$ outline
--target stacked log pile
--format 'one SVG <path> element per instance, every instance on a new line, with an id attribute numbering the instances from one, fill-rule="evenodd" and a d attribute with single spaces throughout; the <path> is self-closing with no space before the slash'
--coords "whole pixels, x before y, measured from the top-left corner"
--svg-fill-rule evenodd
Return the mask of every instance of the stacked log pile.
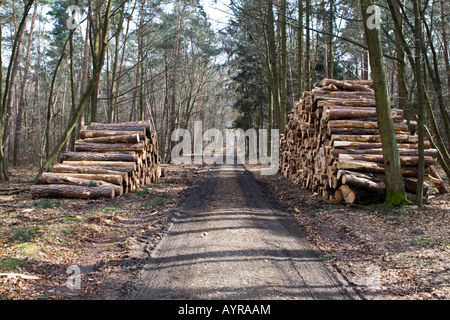
<path id="1" fill-rule="evenodd" d="M 378 129 L 375 99 L 372 81 L 341 81 L 330 79 L 324 79 L 311 91 L 304 92 L 301 100 L 295 103 L 281 140 L 280 172 L 304 189 L 320 194 L 327 200 L 351 203 L 368 203 L 383 200 L 385 195 L 383 152 Z M 412 193 L 416 191 L 418 156 L 418 138 L 415 132 L 415 123 L 411 121 L 408 125 L 402 110 L 394 108 L 392 103 L 392 113 L 406 190 Z M 449 192 L 433 166 L 437 160 L 437 150 L 431 148 L 429 141 L 425 141 L 425 157 L 426 179 L 434 184 L 441 193 Z M 431 183 L 426 182 L 424 186 L 424 195 L 428 192 Z"/>
<path id="2" fill-rule="evenodd" d="M 47 197 L 93 199 L 102 197 L 107 198 L 113 198 L 136 190 L 141 187 L 158 181 L 161 175 L 161 168 L 159 159 L 156 132 L 152 130 L 150 122 L 145 121 L 114 124 L 107 124 L 93 123 L 80 131 L 80 139 L 75 142 L 75 152 L 63 152 L 60 156 L 59 163 L 54 165 L 52 171 L 43 174 L 39 184 L 31 187 L 31 193 L 33 197 Z"/>

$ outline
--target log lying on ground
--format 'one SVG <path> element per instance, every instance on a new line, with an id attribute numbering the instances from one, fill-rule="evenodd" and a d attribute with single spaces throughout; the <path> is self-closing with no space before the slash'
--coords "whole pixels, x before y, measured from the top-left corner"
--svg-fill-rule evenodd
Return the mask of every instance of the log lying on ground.
<path id="1" fill-rule="evenodd" d="M 385 188 L 384 175 L 380 174 L 365 174 L 358 172 L 349 171 L 343 170 L 338 170 L 337 176 L 343 184 L 348 186 L 352 188 L 363 189 L 374 192 L 384 195 L 385 193 Z M 407 192 L 414 193 L 416 192 L 417 183 L 417 179 L 405 177 L 404 180 L 405 188 Z M 424 182 L 423 194 L 427 195 L 430 185 L 426 182 Z"/>
<path id="2" fill-rule="evenodd" d="M 434 167 L 435 166 L 431 166 L 430 165 L 428 174 L 425 175 L 425 178 L 434 183 L 441 194 L 442 193 L 449 193 L 449 191 L 447 187 L 445 185 Z"/>
<path id="3" fill-rule="evenodd" d="M 354 202 L 363 201 L 378 201 L 385 192 L 384 180 L 378 178 L 384 175 L 383 152 L 376 114 L 376 102 L 371 81 L 339 81 L 325 78 L 314 90 L 303 92 L 301 101 L 296 102 L 288 117 L 288 122 L 281 139 L 280 172 L 302 188 L 321 194 L 326 200 Z M 393 108 L 395 104 L 391 103 L 391 113 L 393 118 L 405 186 L 408 192 L 415 193 L 418 161 L 418 138 L 416 134 L 417 123 L 405 121 L 403 110 Z M 432 149 L 429 141 L 425 141 L 424 146 L 426 177 L 441 193 L 448 192 L 439 177 L 433 176 L 432 169 L 437 160 L 437 150 Z M 428 185 L 424 185 L 424 196 L 430 189 Z M 353 173 L 344 175 L 338 173 L 344 171 Z"/>
<path id="4" fill-rule="evenodd" d="M 60 174 L 48 173 L 43 173 L 40 179 L 40 184 L 66 184 L 82 186 L 88 186 L 92 187 L 101 186 L 109 186 L 113 184 L 100 180 L 93 180 L 73 177 L 65 175 Z"/>
<path id="5" fill-rule="evenodd" d="M 63 198 L 86 199 L 111 198 L 115 198 L 115 187 L 112 185 L 108 186 L 94 187 L 77 186 L 73 185 L 57 184 L 43 184 L 41 185 L 33 185 L 30 190 L 33 198 Z"/>
<path id="6" fill-rule="evenodd" d="M 383 201 L 384 199 L 384 192 L 380 193 L 369 191 L 365 189 L 352 188 L 349 186 L 344 184 L 339 187 L 339 190 L 342 195 L 343 199 L 346 203 L 352 204 L 356 203 L 363 204 L 368 204 Z"/>
<path id="7" fill-rule="evenodd" d="M 101 180 L 83 179 L 85 178 L 75 177 L 68 175 L 49 173 L 43 173 L 43 174 L 40 180 L 40 184 L 61 184 L 82 186 L 89 187 L 96 187 L 113 186 L 115 191 L 115 196 L 119 196 L 123 194 L 123 189 L 122 185 L 114 184 Z"/>

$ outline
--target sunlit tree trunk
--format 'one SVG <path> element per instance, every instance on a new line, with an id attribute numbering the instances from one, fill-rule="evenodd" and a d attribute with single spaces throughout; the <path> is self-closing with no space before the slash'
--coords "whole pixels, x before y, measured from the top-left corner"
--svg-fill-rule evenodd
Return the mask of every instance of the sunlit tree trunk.
<path id="1" fill-rule="evenodd" d="M 367 23 L 369 16 L 367 9 L 369 6 L 375 4 L 370 0 L 360 0 L 362 14 L 365 33 L 369 54 L 369 58 L 374 86 L 376 101 L 376 107 L 378 123 L 383 151 L 384 165 L 385 169 L 386 197 L 386 203 L 390 205 L 402 205 L 408 202 L 404 186 L 400 160 L 391 112 L 390 102 L 384 64 L 384 58 L 379 33 L 376 28 L 370 28 Z"/>

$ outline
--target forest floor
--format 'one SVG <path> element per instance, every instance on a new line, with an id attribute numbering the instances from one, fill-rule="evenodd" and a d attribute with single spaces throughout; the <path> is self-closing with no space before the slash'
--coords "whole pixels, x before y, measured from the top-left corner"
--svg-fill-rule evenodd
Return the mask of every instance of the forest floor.
<path id="1" fill-rule="evenodd" d="M 256 179 L 268 188 L 270 196 L 284 206 L 286 210 L 292 213 L 305 231 L 309 240 L 321 249 L 323 259 L 335 270 L 339 272 L 364 295 L 366 299 L 394 299 L 409 300 L 450 299 L 450 194 L 438 194 L 437 190 L 433 190 L 431 199 L 420 209 L 412 205 L 403 209 L 390 208 L 381 204 L 365 206 L 352 206 L 327 202 L 320 196 L 299 188 L 280 174 L 273 176 L 261 176 L 257 167 L 247 165 L 247 170 L 253 173 Z M 372 285 L 367 287 L 367 278 L 372 275 Z M 413 197 L 409 202 L 414 203 Z M 441 177 L 446 177 L 442 172 Z M 445 179 L 447 186 L 449 181 Z"/>
<path id="2" fill-rule="evenodd" d="M 211 166 L 170 166 L 166 168 L 167 175 L 159 183 L 113 200 L 33 200 L 28 191 L 10 195 L 0 195 L 0 299 L 118 299 L 122 298 L 149 255 L 165 236 L 173 219 L 196 182 L 207 174 Z M 257 167 L 246 165 L 247 169 L 266 193 L 272 202 L 281 204 L 285 212 L 294 216 L 310 242 L 317 247 L 323 262 L 357 289 L 365 299 L 450 299 L 450 196 L 438 194 L 420 210 L 412 206 L 404 209 L 392 209 L 377 205 L 363 207 L 328 203 L 307 191 L 303 191 L 279 174 L 272 176 L 261 176 Z M 11 168 L 11 183 L 0 185 L 0 189 L 20 189 L 27 186 L 26 181 L 35 176 L 36 168 Z M 74 284 L 73 271 L 69 266 L 80 266 L 81 280 L 79 288 L 69 288 Z"/>
<path id="3" fill-rule="evenodd" d="M 166 177 L 162 177 L 160 182 L 114 199 L 84 200 L 62 199 L 32 199 L 29 191 L 13 195 L 0 195 L 0 299 L 117 299 L 122 295 L 126 284 L 130 281 L 142 262 L 134 253 L 151 250 L 162 238 L 176 211 L 194 182 L 208 171 L 208 167 L 195 165 L 166 166 Z M 36 168 L 11 168 L 10 184 L 0 185 L 0 189 L 21 189 L 29 185 L 25 182 L 31 179 L 38 173 Z M 81 283 L 76 282 L 77 271 L 81 272 Z M 27 275 L 37 277 L 39 279 L 27 279 Z M 75 268 L 69 266 L 79 266 L 79 270 Z"/>

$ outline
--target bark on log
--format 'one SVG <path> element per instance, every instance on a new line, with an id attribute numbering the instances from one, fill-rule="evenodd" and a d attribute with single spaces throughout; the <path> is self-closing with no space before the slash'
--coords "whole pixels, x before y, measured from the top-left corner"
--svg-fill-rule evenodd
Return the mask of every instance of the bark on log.
<path id="1" fill-rule="evenodd" d="M 329 98 L 331 99 L 320 100 L 316 101 L 317 107 L 318 108 L 322 108 L 328 106 L 337 106 L 358 107 L 376 107 L 376 101 L 371 99 L 357 100 L 359 99 L 347 99 L 333 98 Z M 395 105 L 392 101 L 391 105 L 392 107 Z"/>
<path id="2" fill-rule="evenodd" d="M 126 131 L 138 131 L 144 129 L 146 130 L 146 134 L 149 138 L 152 130 L 153 130 L 151 125 L 150 122 L 145 121 L 147 122 L 131 122 L 115 124 L 113 123 L 111 124 L 93 123 L 86 127 L 87 130 L 105 130 Z"/>
<path id="3" fill-rule="evenodd" d="M 353 188 L 347 185 L 342 185 L 339 189 L 343 195 L 345 203 L 353 204 L 357 203 L 362 204 L 368 204 L 382 201 L 384 198 L 384 194 L 370 191 L 365 189 L 361 189 Z"/>
<path id="4" fill-rule="evenodd" d="M 429 169 L 429 174 L 425 176 L 425 178 L 434 183 L 434 184 L 438 190 L 441 194 L 448 193 L 449 193 L 449 191 L 447 187 L 444 183 L 442 179 L 441 179 L 434 166 L 431 166 L 427 169 Z"/>
<path id="5" fill-rule="evenodd" d="M 123 194 L 123 189 L 122 185 L 114 184 L 102 180 L 82 179 L 84 178 L 74 177 L 67 175 L 52 173 L 45 173 L 41 176 L 40 183 L 43 184 L 58 184 L 73 185 L 89 187 L 98 187 L 113 186 L 115 191 L 115 196 L 119 196 Z"/>
<path id="6" fill-rule="evenodd" d="M 349 149 L 334 149 L 330 152 L 333 156 L 337 157 L 341 154 L 358 155 L 366 154 L 381 155 L 383 154 L 383 150 L 380 148 L 376 148 L 374 149 L 355 149 L 357 150 Z M 416 149 L 399 149 L 399 155 L 402 156 L 418 156 L 418 150 Z M 424 151 L 424 155 L 427 156 L 434 158 L 437 158 L 437 154 L 438 154 L 436 149 L 425 149 Z"/>
<path id="7" fill-rule="evenodd" d="M 136 144 L 126 144 L 122 143 L 118 144 L 108 144 L 90 143 L 86 143 L 78 141 L 75 144 L 75 151 L 78 152 L 84 151 L 89 152 L 110 152 L 127 151 L 144 152 L 144 143 L 141 142 Z"/>
<path id="8" fill-rule="evenodd" d="M 376 182 L 366 178 L 360 177 L 362 176 L 352 175 L 347 173 L 342 176 L 341 181 L 342 179 L 342 184 L 347 185 L 351 187 L 363 188 L 373 192 L 375 192 L 383 194 L 385 191 L 385 183 L 383 182 Z"/>
<path id="9" fill-rule="evenodd" d="M 378 135 L 380 130 L 376 129 L 370 129 L 350 128 L 328 128 L 327 132 L 329 136 L 340 135 L 356 135 L 354 136 L 361 135 Z"/>
<path id="10" fill-rule="evenodd" d="M 107 161 L 63 161 L 62 164 L 78 167 L 78 166 L 99 167 L 120 167 L 129 168 L 133 171 L 137 169 L 137 166 L 135 162 L 127 162 Z"/>
<path id="11" fill-rule="evenodd" d="M 362 135 L 351 135 L 333 134 L 330 139 L 331 143 L 335 141 L 341 141 L 364 142 L 381 142 L 381 138 L 380 135 L 368 135 L 370 134 Z M 414 135 L 403 134 L 399 134 L 395 136 L 398 143 L 418 143 L 418 136 Z"/>
<path id="12" fill-rule="evenodd" d="M 405 178 L 404 181 L 405 190 L 410 193 L 416 194 L 417 186 L 417 178 Z M 430 187 L 430 184 L 425 181 L 424 180 L 423 189 L 423 194 L 424 196 L 427 195 Z"/>
<path id="13" fill-rule="evenodd" d="M 321 80 L 320 84 L 324 86 L 332 85 L 341 90 L 360 91 L 373 93 L 375 91 L 374 90 L 365 85 L 358 83 L 347 81 L 343 81 L 332 79 L 326 79 L 328 78 Z"/>
<path id="14" fill-rule="evenodd" d="M 66 152 L 61 154 L 60 161 L 108 161 L 131 162 L 138 162 L 139 156 L 135 153 L 130 153 L 126 152 L 120 153 L 99 153 L 77 152 Z"/>
<path id="15" fill-rule="evenodd" d="M 378 123 L 374 121 L 351 120 L 332 120 L 328 121 L 328 131 L 332 128 L 349 128 L 370 129 L 378 129 Z M 405 132 L 409 132 L 408 124 L 404 123 L 394 123 L 394 130 L 396 131 Z"/>
<path id="16" fill-rule="evenodd" d="M 101 181 L 103 181 L 111 184 L 122 185 L 124 181 L 123 176 L 118 174 L 117 175 L 107 174 L 94 174 L 72 173 L 59 173 L 54 172 L 50 173 L 45 173 L 45 175 L 50 174 L 57 176 L 64 177 L 69 177 L 79 179 Z"/>
<path id="17" fill-rule="evenodd" d="M 127 135 L 118 135 L 102 137 L 87 138 L 81 139 L 83 140 L 78 140 L 78 142 L 85 143 L 95 143 L 106 144 L 115 143 L 113 144 L 119 143 L 134 144 L 139 143 L 141 139 L 140 140 L 139 134 L 129 134 Z"/>
<path id="18" fill-rule="evenodd" d="M 379 149 L 383 148 L 381 143 L 369 142 L 363 142 L 341 141 L 334 141 L 332 145 L 334 148 L 339 149 L 352 149 L 356 150 L 360 149 Z M 418 145 L 416 144 L 399 143 L 398 146 L 399 149 L 418 149 Z M 432 146 L 431 145 L 429 141 L 424 141 L 424 147 L 428 149 Z"/>
<path id="19" fill-rule="evenodd" d="M 384 163 L 383 155 L 364 154 L 356 155 L 344 154 L 340 154 L 337 159 L 344 160 L 352 161 L 354 160 L 380 163 Z M 418 156 L 400 156 L 400 161 L 402 165 L 411 166 L 418 166 Z M 429 166 L 433 164 L 437 161 L 437 158 L 433 158 L 428 156 L 424 156 L 425 166 Z"/>
<path id="20" fill-rule="evenodd" d="M 40 184 L 65 184 L 83 186 L 97 187 L 98 186 L 109 186 L 112 184 L 107 182 L 99 180 L 92 180 L 80 178 L 77 178 L 65 175 L 50 173 L 43 173 L 40 179 Z"/>
<path id="21" fill-rule="evenodd" d="M 341 180 L 342 184 L 346 184 L 352 187 L 358 188 L 362 188 L 367 190 L 379 193 L 384 196 L 385 190 L 384 175 L 380 174 L 364 174 L 360 172 L 349 171 L 343 170 L 339 170 L 337 174 L 337 178 Z M 417 178 L 404 178 L 405 189 L 407 192 L 415 194 L 416 192 Z M 430 187 L 428 183 L 424 184 L 423 194 L 426 195 Z"/>
<path id="22" fill-rule="evenodd" d="M 53 184 L 49 185 L 34 185 L 30 187 L 31 194 L 33 198 L 62 198 L 85 199 L 111 198 L 115 198 L 115 190 L 114 185 L 99 187 L 89 187 L 69 185 L 57 184 Z"/>
<path id="23" fill-rule="evenodd" d="M 80 131 L 80 138 L 83 139 L 93 138 L 108 137 L 116 136 L 121 135 L 131 135 L 138 134 L 140 139 L 143 140 L 146 135 L 146 130 L 144 129 L 133 131 L 127 131 L 105 130 L 89 130 L 85 129 Z"/>
<path id="24" fill-rule="evenodd" d="M 314 100 L 322 100 L 326 99 L 326 100 L 330 99 L 330 100 L 335 98 L 344 99 L 356 99 L 364 101 L 366 99 L 371 100 L 375 100 L 375 96 L 373 92 L 361 92 L 339 91 L 333 91 L 321 89 L 314 92 Z"/>
<path id="25" fill-rule="evenodd" d="M 331 107 L 324 107 L 322 113 L 322 119 L 327 120 L 352 119 L 360 119 L 362 120 L 366 118 L 376 118 L 377 114 L 376 112 L 376 108 L 366 107 L 343 107 L 337 106 Z M 392 109 L 391 111 L 392 117 L 394 121 L 403 121 L 403 110 L 399 109 Z"/>
<path id="26" fill-rule="evenodd" d="M 383 153 L 377 119 L 375 95 L 370 89 L 372 85 L 371 81 L 361 83 L 348 81 L 341 82 L 325 79 L 314 90 L 303 92 L 301 100 L 295 103 L 288 117 L 288 121 L 281 139 L 281 147 L 280 172 L 302 188 L 322 194 L 327 200 L 337 200 L 352 196 L 349 202 L 370 200 L 383 201 L 384 168 Z M 409 178 L 417 177 L 418 138 L 414 135 L 418 123 L 412 122 L 407 124 L 402 110 L 396 109 L 392 100 L 390 105 L 393 118 L 398 120 L 394 125 L 401 163 L 407 191 L 412 190 L 409 186 L 413 184 Z M 426 169 L 437 161 L 437 150 L 431 149 L 430 142 L 425 142 Z M 356 172 L 348 177 L 344 177 L 344 185 L 343 190 L 338 189 L 342 181 L 338 179 L 343 170 Z M 442 180 L 429 176 L 433 180 Z M 353 191 L 349 184 L 353 185 Z"/>
<path id="27" fill-rule="evenodd" d="M 128 178 L 128 176 L 126 172 L 110 170 L 99 167 L 79 167 L 62 164 L 55 164 L 53 167 L 53 172 L 58 173 L 73 173 L 94 174 L 101 174 L 120 175 L 122 176 L 124 180 Z"/>
<path id="28" fill-rule="evenodd" d="M 362 161 L 357 161 L 337 160 L 337 168 L 340 169 L 350 170 L 357 171 L 373 173 L 385 173 L 384 165 L 379 163 L 370 162 Z M 403 166 L 402 171 L 403 175 L 407 177 L 417 177 L 418 172 L 417 167 Z"/>

